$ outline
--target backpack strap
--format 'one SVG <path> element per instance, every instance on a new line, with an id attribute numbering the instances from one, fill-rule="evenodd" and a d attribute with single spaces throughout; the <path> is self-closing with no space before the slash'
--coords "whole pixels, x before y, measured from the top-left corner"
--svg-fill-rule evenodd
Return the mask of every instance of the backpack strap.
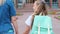
<path id="1" fill-rule="evenodd" d="M 38 15 L 41 16 L 43 14 L 44 15 L 46 15 L 42 12 Z"/>
<path id="2" fill-rule="evenodd" d="M 32 20 L 31 18 L 32 21 L 31 26 L 31 30 L 32 28 L 35 16 L 33 16 Z"/>

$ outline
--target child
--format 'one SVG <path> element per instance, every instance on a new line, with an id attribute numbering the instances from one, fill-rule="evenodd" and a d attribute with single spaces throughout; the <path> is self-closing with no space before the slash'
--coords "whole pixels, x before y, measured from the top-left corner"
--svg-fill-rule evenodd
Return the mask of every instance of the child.
<path id="1" fill-rule="evenodd" d="M 45 2 L 40 0 L 36 0 L 38 1 L 35 1 L 33 8 L 34 10 L 33 14 L 30 16 L 29 17 L 26 21 L 27 22 L 25 22 L 27 26 L 26 25 L 26 29 L 23 34 L 29 34 L 29 32 L 30 32 L 33 25 L 34 17 L 36 15 L 40 15 L 41 11 L 42 13 L 42 15 L 48 15 L 47 12 L 47 10 Z"/>
<path id="2" fill-rule="evenodd" d="M 16 34 L 18 34 L 18 29 L 17 31 L 18 26 L 17 28 L 16 17 L 16 12 L 13 4 L 11 0 L 0 0 L 0 34 L 14 34 L 14 31 L 13 27 L 14 26 Z M 12 25 L 13 23 L 13 26 Z"/>

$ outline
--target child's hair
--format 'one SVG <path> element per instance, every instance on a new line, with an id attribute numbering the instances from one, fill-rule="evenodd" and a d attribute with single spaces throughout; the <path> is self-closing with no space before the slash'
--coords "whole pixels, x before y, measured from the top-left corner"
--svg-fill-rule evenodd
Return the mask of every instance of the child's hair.
<path id="1" fill-rule="evenodd" d="M 32 17 L 32 21 L 31 28 L 33 26 L 34 16 L 37 15 L 39 15 L 42 11 L 42 15 L 47 15 L 47 10 L 45 2 L 39 2 L 37 1 L 36 3 L 37 7 L 37 11 L 34 11 Z"/>

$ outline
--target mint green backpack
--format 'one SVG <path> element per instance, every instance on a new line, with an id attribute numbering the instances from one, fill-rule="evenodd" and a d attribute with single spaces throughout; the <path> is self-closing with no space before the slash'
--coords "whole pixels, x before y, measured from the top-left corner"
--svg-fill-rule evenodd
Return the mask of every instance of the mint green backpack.
<path id="1" fill-rule="evenodd" d="M 31 34 L 54 34 L 53 31 L 52 26 L 52 22 L 51 17 L 47 16 L 41 16 L 35 15 L 34 21 L 33 24 L 32 29 L 30 33 Z"/>

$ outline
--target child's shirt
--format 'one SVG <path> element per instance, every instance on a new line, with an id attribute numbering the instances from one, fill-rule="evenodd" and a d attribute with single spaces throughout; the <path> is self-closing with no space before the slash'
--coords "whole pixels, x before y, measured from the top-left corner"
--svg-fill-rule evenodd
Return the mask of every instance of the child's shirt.
<path id="1" fill-rule="evenodd" d="M 30 15 L 25 22 L 27 24 L 25 25 L 31 26 L 32 21 L 31 18 L 32 20 L 32 15 Z"/>

